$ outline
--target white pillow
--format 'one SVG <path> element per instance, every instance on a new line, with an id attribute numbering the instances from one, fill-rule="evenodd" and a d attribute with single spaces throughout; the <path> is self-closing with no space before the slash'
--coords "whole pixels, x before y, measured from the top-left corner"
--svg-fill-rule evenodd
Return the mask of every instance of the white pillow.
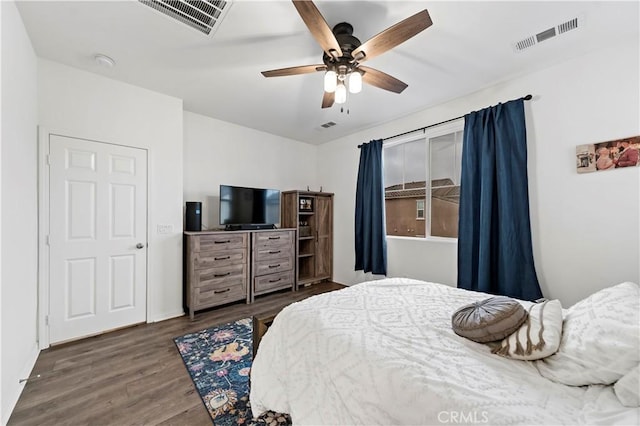
<path id="1" fill-rule="evenodd" d="M 637 366 L 630 371 L 615 383 L 614 388 L 614 392 L 622 404 L 627 407 L 640 407 L 640 366 Z"/>
<path id="2" fill-rule="evenodd" d="M 492 350 L 493 353 L 513 359 L 524 360 L 536 360 L 544 358 L 553 354 L 557 351 L 561 341 L 563 320 L 562 313 L 562 307 L 559 300 L 552 300 L 531 305 L 527 319 L 521 327 L 509 336 L 502 340 L 500 345 Z"/>
<path id="3" fill-rule="evenodd" d="M 640 363 L 640 291 L 637 284 L 626 282 L 597 292 L 569 308 L 564 319 L 562 336 L 559 350 L 553 355 L 534 362 L 541 375 L 551 380 L 568 385 L 579 386 L 597 384 L 609 385 L 617 381 Z"/>

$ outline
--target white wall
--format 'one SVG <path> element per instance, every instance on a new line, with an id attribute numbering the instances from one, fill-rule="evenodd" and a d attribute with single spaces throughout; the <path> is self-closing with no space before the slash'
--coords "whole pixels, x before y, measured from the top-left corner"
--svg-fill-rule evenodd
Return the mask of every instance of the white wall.
<path id="1" fill-rule="evenodd" d="M 37 335 L 37 126 L 37 60 L 32 46 L 14 2 L 2 1 L 1 5 L 2 17 L 1 23 L 2 89 L 1 203 L 3 207 L 1 223 L 2 234 L 1 243 L 1 281 L 2 285 L 1 322 L 2 351 L 1 356 L 1 423 L 5 424 L 23 388 L 18 379 L 28 376 L 38 356 Z"/>
<path id="2" fill-rule="evenodd" d="M 534 101 L 525 103 L 528 133 L 529 181 L 534 256 L 539 280 L 545 297 L 559 298 L 566 307 L 596 290 L 624 281 L 640 282 L 639 258 L 640 168 L 625 169 L 577 175 L 575 165 L 575 147 L 580 144 L 593 143 L 640 134 L 639 43 L 631 39 L 613 47 L 586 55 L 415 114 L 320 146 L 318 164 L 323 167 L 331 167 L 332 173 L 325 176 L 326 188 L 336 192 L 334 280 L 345 283 L 357 283 L 369 277 L 354 272 L 353 223 L 355 188 L 359 154 L 357 144 L 435 123 L 530 93 L 534 95 Z M 388 270 L 390 276 L 405 276 L 456 285 L 457 244 L 388 238 Z"/>
<path id="3" fill-rule="evenodd" d="M 38 100 L 39 124 L 49 130 L 58 131 L 62 134 L 100 141 L 148 149 L 149 176 L 148 207 L 148 321 L 157 321 L 182 314 L 182 252 L 183 124 L 182 101 L 178 99 L 53 62 L 40 59 L 38 70 L 39 95 Z M 157 234 L 158 225 L 173 225 L 173 232 L 169 234 Z"/>
<path id="4" fill-rule="evenodd" d="M 284 190 L 305 189 L 319 190 L 316 175 L 316 156 L 317 148 L 314 146 L 189 112 L 184 112 L 184 201 L 201 201 L 203 205 L 203 227 L 207 229 L 219 227 L 219 184 L 239 186 L 268 188 Z"/>

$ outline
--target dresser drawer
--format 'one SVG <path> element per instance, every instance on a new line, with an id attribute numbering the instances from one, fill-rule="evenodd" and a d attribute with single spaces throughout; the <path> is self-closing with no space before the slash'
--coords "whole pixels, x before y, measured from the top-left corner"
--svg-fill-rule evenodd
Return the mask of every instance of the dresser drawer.
<path id="1" fill-rule="evenodd" d="M 258 249 L 282 246 L 287 246 L 292 245 L 294 232 L 292 231 L 275 231 L 271 232 L 262 232 L 254 234 L 254 250 Z"/>
<path id="2" fill-rule="evenodd" d="M 254 248 L 254 262 L 261 262 L 265 261 L 268 262 L 276 259 L 285 258 L 293 256 L 293 248 L 290 244 L 286 246 L 272 247 Z"/>
<path id="3" fill-rule="evenodd" d="M 246 262 L 247 251 L 241 248 L 239 249 L 231 250 L 227 250 L 223 252 L 218 251 L 208 252 L 198 252 L 193 254 L 193 260 L 194 268 L 197 269 L 213 268 L 227 266 L 237 264 L 242 264 Z"/>
<path id="4" fill-rule="evenodd" d="M 254 294 L 258 295 L 262 293 L 280 289 L 291 288 L 294 282 L 294 274 L 293 269 L 285 272 L 267 275 L 254 278 L 253 286 Z"/>
<path id="5" fill-rule="evenodd" d="M 223 285 L 209 285 L 196 288 L 195 299 L 196 308 L 213 306 L 227 303 L 245 298 L 247 293 L 246 285 L 241 282 L 237 283 L 227 283 Z"/>
<path id="6" fill-rule="evenodd" d="M 194 273 L 195 277 L 193 285 L 194 288 L 212 285 L 223 285 L 228 284 L 228 285 L 246 282 L 246 264 L 238 264 L 236 265 L 232 265 L 216 268 L 204 269 L 196 270 Z"/>
<path id="7" fill-rule="evenodd" d="M 273 273 L 287 271 L 293 269 L 293 256 L 282 258 L 276 259 L 269 261 L 263 261 L 254 263 L 254 276 L 260 276 Z"/>
<path id="8" fill-rule="evenodd" d="M 224 251 L 243 248 L 247 247 L 247 233 L 234 233 L 224 234 L 219 234 L 201 235 L 193 237 L 192 242 L 192 251 L 194 252 L 217 251 L 222 250 Z"/>

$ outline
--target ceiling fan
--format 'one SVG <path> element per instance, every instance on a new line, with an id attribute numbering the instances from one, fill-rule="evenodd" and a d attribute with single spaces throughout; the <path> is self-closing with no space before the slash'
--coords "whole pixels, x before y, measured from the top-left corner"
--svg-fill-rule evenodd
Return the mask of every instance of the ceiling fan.
<path id="1" fill-rule="evenodd" d="M 346 102 L 347 79 L 350 93 L 357 93 L 361 90 L 362 82 L 399 94 L 406 88 L 407 84 L 383 72 L 360 64 L 367 60 L 380 55 L 411 38 L 432 25 L 432 21 L 426 9 L 390 27 L 363 43 L 353 36 L 353 28 L 349 23 L 343 22 L 338 24 L 331 30 L 326 21 L 312 1 L 293 0 L 294 5 L 313 36 L 323 49 L 323 64 L 298 66 L 265 71 L 261 73 L 266 77 L 274 77 L 304 74 L 325 71 L 324 82 L 324 93 L 322 101 L 322 108 L 329 108 L 335 103 L 340 104 Z"/>

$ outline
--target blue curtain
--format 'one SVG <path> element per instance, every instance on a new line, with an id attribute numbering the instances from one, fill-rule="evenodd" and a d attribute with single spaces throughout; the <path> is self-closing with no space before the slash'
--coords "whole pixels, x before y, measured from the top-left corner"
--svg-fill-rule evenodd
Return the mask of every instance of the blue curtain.
<path id="1" fill-rule="evenodd" d="M 386 248 L 384 202 L 384 194 L 382 160 L 382 140 L 375 140 L 361 146 L 356 195 L 355 224 L 355 270 L 361 270 L 375 274 L 386 275 Z"/>
<path id="2" fill-rule="evenodd" d="M 458 287 L 528 300 L 534 300 L 542 297 L 534 266 L 531 238 L 528 196 L 526 131 L 523 99 L 518 99 L 466 115 L 463 142 L 458 247 Z"/>

